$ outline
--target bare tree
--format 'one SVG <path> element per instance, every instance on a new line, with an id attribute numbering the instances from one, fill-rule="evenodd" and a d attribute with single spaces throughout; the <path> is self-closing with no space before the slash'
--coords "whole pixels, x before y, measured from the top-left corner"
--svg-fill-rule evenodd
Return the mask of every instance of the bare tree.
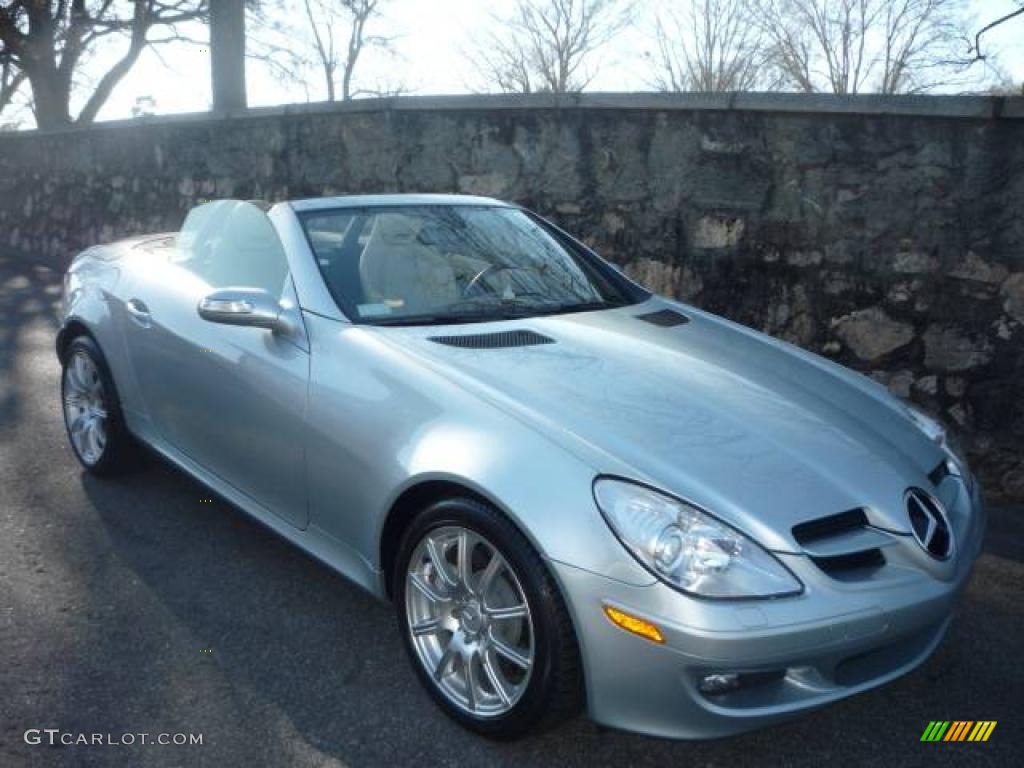
<path id="1" fill-rule="evenodd" d="M 803 91 L 828 91 L 839 94 L 853 94 L 868 91 L 884 93 L 922 92 L 951 82 L 971 64 L 964 56 L 968 45 L 964 0 L 756 0 L 755 16 L 759 21 L 771 52 L 771 62 L 778 70 L 786 84 Z"/>
<path id="2" fill-rule="evenodd" d="M 394 37 L 376 33 L 373 28 L 382 17 L 382 9 L 387 0 L 288 0 L 276 14 L 257 14 L 252 57 L 258 59 L 281 81 L 300 85 L 308 90 L 311 69 L 318 72 L 329 101 L 348 100 L 361 95 L 390 95 L 404 91 L 404 86 L 382 87 L 357 87 L 355 74 L 358 66 L 370 49 L 377 48 L 391 53 Z"/>
<path id="3" fill-rule="evenodd" d="M 0 44 L 3 56 L 30 84 L 37 124 L 42 129 L 92 122 L 115 88 L 148 46 L 181 39 L 178 28 L 181 23 L 206 18 L 209 0 L 31 0 L 10 0 L 0 10 Z M 89 53 L 101 45 L 109 47 L 119 40 L 124 46 L 121 55 L 96 81 L 77 117 L 72 120 L 69 103 L 80 67 Z"/>
<path id="4" fill-rule="evenodd" d="M 878 0 L 762 0 L 757 16 L 772 47 L 773 62 L 789 85 L 806 92 L 825 90 L 840 94 L 857 93 L 865 88 L 869 60 L 866 55 L 868 31 L 873 28 L 880 10 Z"/>
<path id="5" fill-rule="evenodd" d="M 692 0 L 684 8 L 664 11 L 657 15 L 655 33 L 657 52 L 654 62 L 654 84 L 659 90 L 680 92 L 685 91 L 710 92 L 751 90 L 766 83 L 765 56 L 762 29 L 751 19 L 749 0 Z"/>
<path id="6" fill-rule="evenodd" d="M 368 45 L 388 45 L 389 39 L 379 35 L 367 34 L 367 25 L 379 12 L 379 0 L 303 0 L 304 6 L 320 64 L 323 70 L 329 101 L 336 101 L 336 72 L 341 69 L 341 99 L 347 101 L 353 97 L 353 76 L 360 56 Z M 348 34 L 343 49 L 334 42 L 338 28 L 348 26 Z M 342 23 L 338 24 L 340 14 Z"/>
<path id="7" fill-rule="evenodd" d="M 502 91 L 528 93 L 535 91 L 562 93 L 578 91 L 586 87 L 596 74 L 595 53 L 631 21 L 627 7 L 619 0 L 518 0 L 515 12 L 507 19 L 495 18 L 496 30 L 485 37 L 470 57 L 489 87 L 496 87 Z"/>
<path id="8" fill-rule="evenodd" d="M 881 93 L 913 92 L 927 90 L 953 75 L 963 72 L 972 63 L 963 56 L 969 48 L 963 5 L 959 2 L 948 0 L 896 0 L 885 4 L 883 22 L 880 26 L 884 34 L 882 60 L 880 66 L 880 82 L 877 87 Z"/>

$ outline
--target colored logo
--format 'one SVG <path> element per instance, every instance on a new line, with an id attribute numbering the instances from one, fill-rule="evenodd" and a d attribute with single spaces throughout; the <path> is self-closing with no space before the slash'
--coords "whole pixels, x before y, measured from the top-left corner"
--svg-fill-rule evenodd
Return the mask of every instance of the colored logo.
<path id="1" fill-rule="evenodd" d="M 922 736 L 920 741 L 987 741 L 998 721 L 930 721 Z"/>

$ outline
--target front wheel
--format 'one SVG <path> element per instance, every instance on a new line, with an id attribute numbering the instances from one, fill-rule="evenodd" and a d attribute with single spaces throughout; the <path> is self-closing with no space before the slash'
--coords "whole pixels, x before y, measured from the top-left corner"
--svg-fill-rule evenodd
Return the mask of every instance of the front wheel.
<path id="1" fill-rule="evenodd" d="M 64 421 L 71 446 L 78 460 L 88 472 L 101 476 L 117 474 L 134 466 L 135 448 L 132 438 L 125 427 L 114 384 L 105 360 L 97 344 L 90 337 L 82 335 L 72 339 L 65 354 L 61 383 Z"/>
<path id="2" fill-rule="evenodd" d="M 405 646 L 422 683 L 444 711 L 467 727 L 491 738 L 510 739 L 560 720 L 576 711 L 582 699 L 582 681 L 575 637 L 562 597 L 545 564 L 523 535 L 498 511 L 472 498 L 445 500 L 426 509 L 406 531 L 397 565 L 393 592 Z"/>

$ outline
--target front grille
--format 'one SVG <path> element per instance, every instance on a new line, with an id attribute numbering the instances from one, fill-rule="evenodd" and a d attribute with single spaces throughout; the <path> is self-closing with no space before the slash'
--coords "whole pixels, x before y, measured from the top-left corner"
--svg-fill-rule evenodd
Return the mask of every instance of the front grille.
<path id="1" fill-rule="evenodd" d="M 555 343 L 551 338 L 530 330 L 519 329 L 490 333 L 428 337 L 430 341 L 450 346 L 469 349 L 493 349 L 531 346 Z"/>

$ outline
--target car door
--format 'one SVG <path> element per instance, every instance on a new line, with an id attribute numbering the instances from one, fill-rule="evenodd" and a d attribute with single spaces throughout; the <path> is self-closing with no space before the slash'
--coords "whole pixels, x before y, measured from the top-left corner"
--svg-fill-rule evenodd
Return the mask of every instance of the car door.
<path id="1" fill-rule="evenodd" d="M 305 419 L 309 373 L 308 341 L 298 312 L 298 332 L 288 336 L 259 328 L 226 325 L 203 320 L 196 311 L 200 300 L 214 290 L 229 287 L 262 288 L 286 303 L 296 303 L 285 252 L 266 213 L 248 202 L 220 201 L 196 209 L 186 222 L 172 255 L 134 271 L 127 290 L 124 322 L 126 346 L 151 427 L 160 440 L 298 528 L 308 524 L 304 459 Z"/>

